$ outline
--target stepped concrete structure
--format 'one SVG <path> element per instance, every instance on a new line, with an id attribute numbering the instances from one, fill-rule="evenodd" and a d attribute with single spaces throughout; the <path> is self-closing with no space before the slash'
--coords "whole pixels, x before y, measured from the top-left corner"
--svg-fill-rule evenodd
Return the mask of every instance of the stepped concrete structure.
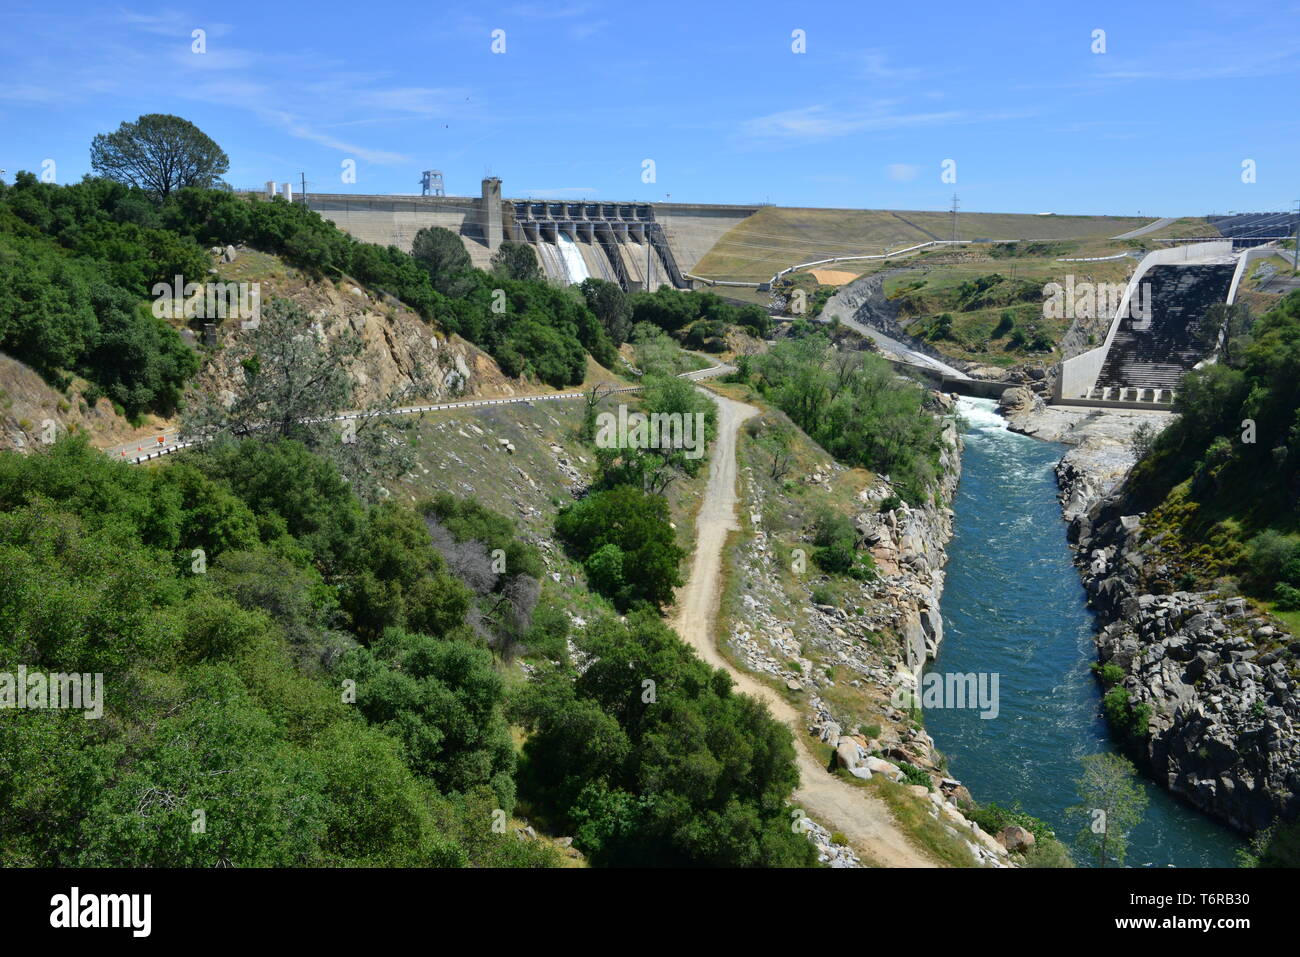
<path id="1" fill-rule="evenodd" d="M 1196 324 L 1211 305 L 1226 302 L 1236 268 L 1235 263 L 1194 265 L 1158 265 L 1147 271 L 1144 282 L 1149 284 L 1148 302 L 1151 316 L 1138 320 L 1128 315 L 1122 316 L 1093 390 L 1110 388 L 1116 394 L 1126 388 L 1153 391 L 1153 397 L 1166 391 L 1171 395 L 1184 374 L 1201 359 L 1202 355 L 1193 335 Z"/>
<path id="2" fill-rule="evenodd" d="M 439 226 L 460 235 L 475 267 L 486 268 L 501 242 L 507 239 L 533 244 L 544 272 L 553 282 L 576 283 L 590 276 L 617 282 L 627 290 L 654 289 L 663 284 L 688 289 L 693 283 L 686 275 L 725 232 L 757 211 L 757 206 L 630 202 L 503 199 L 500 178 L 484 178 L 480 197 L 366 195 L 313 193 L 304 198 L 308 206 L 358 239 L 410 251 L 415 234 L 422 228 Z"/>
<path id="3" fill-rule="evenodd" d="M 1194 328 L 1213 304 L 1232 303 L 1250 261 L 1277 253 L 1276 247 L 1262 246 L 1234 249 L 1239 241 L 1232 237 L 1224 240 L 1180 246 L 1150 253 L 1141 260 L 1129 282 L 1102 346 L 1062 362 L 1054 398 L 1057 404 L 1128 408 L 1170 408 L 1183 375 L 1200 363 L 1212 360 L 1212 352 L 1196 342 Z M 1129 308 L 1140 301 L 1145 308 Z"/>

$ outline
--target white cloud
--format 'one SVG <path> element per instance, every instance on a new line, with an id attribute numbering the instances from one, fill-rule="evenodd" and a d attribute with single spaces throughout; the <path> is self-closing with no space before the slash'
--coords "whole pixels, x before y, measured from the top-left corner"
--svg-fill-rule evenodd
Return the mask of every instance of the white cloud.
<path id="1" fill-rule="evenodd" d="M 745 121 L 741 125 L 742 133 L 752 139 L 765 141 L 810 142 L 827 140 L 856 133 L 877 132 L 945 124 L 949 125 L 978 123 L 1018 118 L 1028 114 L 996 114 L 956 110 L 906 113 L 892 112 L 895 101 L 880 101 L 863 108 L 838 108 L 820 104 L 772 113 Z"/>
<path id="2" fill-rule="evenodd" d="M 752 137 L 763 139 L 781 138 L 788 139 L 821 139 L 834 137 L 860 129 L 859 120 L 840 111 L 835 111 L 823 105 L 813 105 L 805 107 L 776 112 L 745 121 L 742 127 L 743 131 Z"/>
<path id="3" fill-rule="evenodd" d="M 313 128 L 294 115 L 282 111 L 258 110 L 258 114 L 265 120 L 275 124 L 291 135 L 341 152 L 349 156 L 358 158 L 381 165 L 398 165 L 411 162 L 411 157 L 403 154 L 374 149 L 338 139 L 318 129 Z"/>
<path id="4" fill-rule="evenodd" d="M 898 182 L 909 182 L 915 179 L 919 175 L 920 167 L 912 164 L 896 163 L 890 164 L 886 167 L 886 173 L 889 179 Z"/>

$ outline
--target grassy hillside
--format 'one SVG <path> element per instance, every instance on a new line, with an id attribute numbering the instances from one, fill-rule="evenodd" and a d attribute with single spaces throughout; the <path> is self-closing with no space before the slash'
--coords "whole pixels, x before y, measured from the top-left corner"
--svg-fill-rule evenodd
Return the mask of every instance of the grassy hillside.
<path id="1" fill-rule="evenodd" d="M 1028 360 L 1055 361 L 1059 356 L 1058 345 L 1073 319 L 1044 317 L 1043 287 L 1050 282 L 1064 284 L 1068 275 L 1077 283 L 1125 283 L 1133 267 L 1134 260 L 1066 263 L 1049 256 L 1018 256 L 1014 258 L 919 267 L 885 281 L 885 294 L 899 306 L 899 322 L 909 334 L 925 339 L 946 355 L 990 365 L 1007 366 Z"/>
<path id="2" fill-rule="evenodd" d="M 837 256 L 874 254 L 932 240 L 953 238 L 949 213 L 938 211 L 849 210 L 766 207 L 725 233 L 692 271 L 698 276 L 736 281 L 764 281 L 779 270 L 795 264 Z M 1151 223 L 1151 218 L 1108 216 L 1041 216 L 1021 214 L 963 213 L 959 215 L 958 239 L 1090 240 L 1110 238 Z M 1153 236 L 1186 235 L 1179 230 L 1190 228 L 1205 233 L 1204 221 L 1188 220 L 1173 224 Z"/>

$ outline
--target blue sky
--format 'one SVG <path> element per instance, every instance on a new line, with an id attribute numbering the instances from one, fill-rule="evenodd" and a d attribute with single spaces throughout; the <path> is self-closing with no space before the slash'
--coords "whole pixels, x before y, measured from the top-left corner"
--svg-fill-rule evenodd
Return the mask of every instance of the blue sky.
<path id="1" fill-rule="evenodd" d="M 307 177 L 311 192 L 417 193 L 420 169 L 441 168 L 451 195 L 475 195 L 486 172 L 503 178 L 505 195 L 919 209 L 946 209 L 955 190 L 964 210 L 1169 215 L 1290 208 L 1300 195 L 1300 2 L 1137 2 L 717 3 L 535 2 L 513 3 L 212 3 L 163 7 L 7 0 L 0 37 L 0 168 L 38 170 L 51 158 L 58 182 L 71 182 L 88 172 L 90 139 L 146 112 L 176 113 L 195 122 L 230 154 L 230 183 L 242 186 Z M 357 183 L 341 182 L 342 162 L 355 160 Z M 956 161 L 956 185 L 940 181 L 946 159 Z M 1255 160 L 1256 183 L 1242 183 L 1242 162 Z M 505 53 L 492 53 L 492 31 L 505 30 Z M 205 30 L 206 53 L 192 52 L 195 29 Z M 1105 30 L 1105 53 L 1092 53 L 1094 30 Z M 656 182 L 642 182 L 644 159 L 654 159 Z M 805 31 L 806 53 L 792 52 L 794 30 Z"/>

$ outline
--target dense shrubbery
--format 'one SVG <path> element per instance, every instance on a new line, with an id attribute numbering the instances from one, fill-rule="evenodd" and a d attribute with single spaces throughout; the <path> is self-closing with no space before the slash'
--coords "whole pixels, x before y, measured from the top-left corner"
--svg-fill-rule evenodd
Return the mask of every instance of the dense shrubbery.
<path id="1" fill-rule="evenodd" d="M 587 570 L 590 587 L 608 597 L 622 611 L 641 601 L 658 608 L 673 602 L 673 589 L 682 584 L 679 567 L 685 553 L 676 543 L 669 519 L 667 501 L 661 497 L 627 485 L 619 485 L 607 490 L 595 492 L 561 511 L 556 521 L 556 532 Z"/>
<path id="2" fill-rule="evenodd" d="M 617 361 L 611 337 L 578 291 L 555 288 L 536 278 L 514 279 L 505 276 L 529 274 L 516 265 L 494 277 L 472 268 L 458 236 L 443 229 L 420 230 L 412 254 L 354 240 L 302 204 L 244 198 L 225 190 L 179 188 L 156 206 L 145 193 L 108 180 L 90 179 L 68 187 L 39 183 L 32 174 L 20 173 L 14 186 L 0 186 L 0 346 L 58 384 L 68 371 L 82 375 L 129 413 L 173 410 L 186 379 L 197 370 L 197 359 L 165 322 L 154 317 L 145 305 L 155 283 L 208 279 L 206 247 L 242 244 L 279 255 L 295 265 L 324 276 L 347 276 L 392 296 L 485 349 L 512 375 L 529 375 L 559 388 L 585 379 L 585 351 L 606 367 Z"/>
<path id="3" fill-rule="evenodd" d="M 47 455 L 0 454 L 0 671 L 103 672 L 105 719 L 88 721 L 77 711 L 10 710 L 0 726 L 0 862 L 10 865 L 238 866 L 336 864 L 431 865 L 554 863 L 548 851 L 489 832 L 490 812 L 512 807 L 514 758 L 503 716 L 503 689 L 488 652 L 463 622 L 465 586 L 448 574 L 419 516 L 391 505 L 362 507 L 328 463 L 308 456 L 295 443 L 250 441 L 147 471 L 112 462 L 76 439 L 63 439 Z M 355 706 L 339 694 L 344 677 L 357 681 Z M 191 832 L 196 809 L 205 814 L 206 833 Z"/>
<path id="4" fill-rule="evenodd" d="M 936 481 L 941 444 L 941 425 L 925 406 L 925 390 L 918 384 L 900 380 L 886 362 L 870 354 L 835 351 L 823 335 L 782 343 L 748 363 L 753 383 L 819 444 L 838 459 L 888 475 L 896 491 L 913 506 L 929 499 Z"/>
<path id="5" fill-rule="evenodd" d="M 0 725 L 0 864 L 182 866 L 542 866 L 555 863 L 553 851 L 491 831 L 493 814 L 514 807 L 516 774 L 501 676 L 467 609 L 495 586 L 460 554 L 442 557 L 447 541 L 501 550 L 511 580 L 542 572 L 539 553 L 515 539 L 512 522 L 475 504 L 440 494 L 414 510 L 392 504 L 362 505 L 330 464 L 291 440 L 252 440 L 212 448 L 150 471 L 116 463 L 71 437 L 36 456 L 0 455 L 0 669 L 104 673 L 104 720 L 88 721 L 77 711 L 13 710 Z M 564 646 L 570 628 L 563 608 L 545 600 L 522 626 L 528 643 L 547 644 L 563 662 L 523 688 L 514 715 L 531 730 L 518 780 L 532 811 L 571 833 L 596 864 L 802 865 L 812 863 L 813 848 L 790 824 L 784 801 L 797 780 L 791 736 L 755 699 L 735 693 L 725 675 L 704 665 L 647 607 L 623 623 L 605 618 L 575 637 L 591 663 L 580 676 L 570 671 Z M 572 540 L 584 549 L 626 548 L 632 601 L 669 599 L 679 558 L 661 498 L 624 487 L 590 497 L 569 512 Z M 203 811 L 206 832 L 193 833 L 194 811 Z"/>
<path id="6" fill-rule="evenodd" d="M 729 303 L 713 293 L 705 291 L 680 291 L 668 286 L 662 286 L 652 293 L 638 292 L 628 296 L 633 324 L 647 322 L 670 333 L 683 332 L 697 322 L 705 323 L 710 332 L 701 337 L 716 335 L 727 325 L 742 326 L 757 337 L 764 337 L 771 331 L 772 321 L 765 309 L 756 305 L 739 306 Z"/>
<path id="7" fill-rule="evenodd" d="M 1276 599 L 1282 609 L 1300 606 L 1300 447 L 1300 294 L 1293 293 L 1236 339 L 1228 359 L 1191 372 L 1183 379 L 1176 401 L 1177 419 L 1152 443 L 1149 452 L 1137 464 L 1127 487 L 1144 509 L 1164 502 L 1152 520 L 1176 524 L 1187 551 L 1184 571 L 1191 584 L 1209 585 L 1206 579 L 1225 572 L 1236 573 L 1245 587 L 1258 596 Z M 1214 541 L 1213 555 L 1200 562 L 1197 544 Z"/>
<path id="8" fill-rule="evenodd" d="M 514 706 L 518 719 L 533 731 L 525 745 L 520 777 L 520 795 L 575 837 L 575 843 L 600 865 L 808 866 L 815 860 L 810 843 L 792 829 L 784 801 L 798 780 L 791 734 L 753 698 L 735 693 L 727 676 L 703 663 L 650 611 L 630 615 L 626 623 L 607 618 L 591 626 L 578 645 L 592 657 L 589 667 L 576 677 L 558 670 L 544 673 L 527 688 Z"/>
<path id="9" fill-rule="evenodd" d="M 202 275 L 208 263 L 200 248 L 169 231 L 152 226 L 149 203 L 134 202 L 132 191 L 112 182 L 91 180 L 72 188 L 38 183 L 32 174 L 21 173 L 14 186 L 0 186 L 0 349 L 27 363 L 52 382 L 63 387 L 70 372 L 90 380 L 89 401 L 105 395 L 132 416 L 148 410 L 169 412 L 175 407 L 186 379 L 197 370 L 198 360 L 166 323 L 153 315 L 144 303 L 153 282 L 171 279 L 174 274 Z"/>

